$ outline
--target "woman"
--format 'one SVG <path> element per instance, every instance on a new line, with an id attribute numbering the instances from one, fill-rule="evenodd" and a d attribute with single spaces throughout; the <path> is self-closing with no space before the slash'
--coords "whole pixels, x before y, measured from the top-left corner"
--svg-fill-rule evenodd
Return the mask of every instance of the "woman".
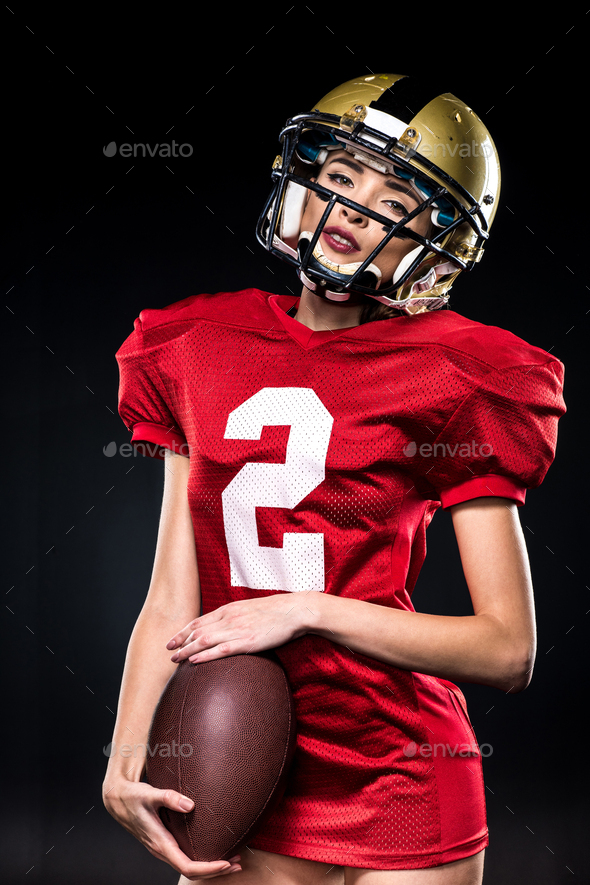
<path id="1" fill-rule="evenodd" d="M 164 500 L 152 582 L 130 642 L 113 742 L 145 744 L 153 709 L 178 660 L 200 661 L 274 648 L 285 668 L 295 697 L 298 729 L 297 749 L 285 797 L 266 826 L 233 863 L 195 863 L 186 858 L 157 817 L 160 805 L 186 811 L 181 795 L 140 783 L 143 760 L 112 756 L 103 785 L 108 811 L 154 854 L 182 873 L 180 885 L 237 871 L 244 885 L 265 881 L 357 885 L 475 885 L 482 881 L 487 832 L 480 753 L 456 679 L 521 692 L 530 681 L 536 647 L 532 588 L 525 546 L 516 511 L 527 489 L 540 484 L 554 456 L 557 420 L 563 412 L 561 362 L 505 331 L 444 311 L 455 276 L 479 261 L 498 202 L 499 170 L 494 144 L 480 120 L 461 101 L 402 76 L 385 74 L 351 80 L 325 97 L 313 113 L 293 118 L 282 132 L 283 152 L 273 166 L 273 190 L 259 220 L 258 237 L 267 249 L 295 266 L 304 285 L 299 299 L 252 290 L 189 297 L 162 310 L 144 310 L 117 355 L 121 371 L 120 412 L 136 444 L 151 443 L 150 453 L 166 459 Z M 439 505 L 450 510 L 474 610 L 470 618 L 415 613 L 410 597 L 425 554 L 425 529 Z"/>

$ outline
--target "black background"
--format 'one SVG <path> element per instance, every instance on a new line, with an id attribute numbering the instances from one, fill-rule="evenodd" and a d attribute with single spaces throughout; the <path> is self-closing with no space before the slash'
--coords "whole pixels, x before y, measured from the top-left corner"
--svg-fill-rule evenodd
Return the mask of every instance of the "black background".
<path id="1" fill-rule="evenodd" d="M 565 361 L 568 414 L 562 419 L 556 462 L 520 513 L 531 557 L 537 602 L 538 654 L 533 680 L 527 691 L 513 696 L 485 686 L 463 685 L 478 740 L 494 749 L 484 761 L 490 837 L 484 884 L 590 882 L 590 866 L 583 850 L 588 820 L 585 799 L 586 656 L 588 596 L 585 512 L 585 392 L 588 339 L 586 104 L 588 18 L 576 4 L 558 4 L 547 17 L 540 6 L 527 13 L 508 4 L 465 6 L 298 4 L 288 2 L 270 7 L 181 4 L 11 4 L 3 9 L 3 226 L 5 462 L 2 640 L 5 680 L 3 882 L 176 883 L 178 874 L 154 858 L 106 813 L 100 794 L 128 639 L 149 585 L 163 484 L 163 463 L 148 458 L 105 455 L 105 446 L 130 439 L 117 413 L 118 372 L 114 356 L 142 308 L 164 306 L 192 294 L 255 286 L 276 292 L 298 291 L 296 275 L 257 246 L 253 229 L 267 191 L 280 128 L 288 116 L 310 109 L 332 86 L 370 70 L 421 74 L 470 104 L 491 130 L 501 157 L 504 181 L 499 208 L 483 263 L 453 286 L 452 308 L 476 320 L 507 328 Z M 414 596 L 416 609 L 442 614 L 471 613 L 449 515 L 439 511 L 429 531 L 429 554 Z M 172 139 L 194 147 L 190 158 L 107 158 L 102 151 L 107 142 L 170 143 Z"/>

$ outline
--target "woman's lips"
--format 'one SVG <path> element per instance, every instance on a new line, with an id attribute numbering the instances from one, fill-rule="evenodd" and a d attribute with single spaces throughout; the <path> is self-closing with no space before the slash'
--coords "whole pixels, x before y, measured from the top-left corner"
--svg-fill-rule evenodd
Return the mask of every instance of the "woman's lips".
<path id="1" fill-rule="evenodd" d="M 341 228 L 335 227 L 329 227 L 323 231 L 322 235 L 327 245 L 334 250 L 345 254 L 349 254 L 360 251 L 360 247 L 351 233 Z M 335 234 L 340 239 L 334 239 Z"/>

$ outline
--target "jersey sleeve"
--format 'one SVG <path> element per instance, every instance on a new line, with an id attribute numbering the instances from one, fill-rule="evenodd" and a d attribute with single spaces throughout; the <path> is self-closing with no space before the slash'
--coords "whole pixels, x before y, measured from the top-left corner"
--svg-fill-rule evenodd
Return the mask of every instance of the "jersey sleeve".
<path id="1" fill-rule="evenodd" d="M 519 506 L 525 503 L 526 490 L 540 486 L 555 455 L 558 420 L 565 411 L 562 393 L 564 368 L 559 360 L 550 358 L 546 363 L 537 365 L 521 365 L 490 371 L 462 401 L 432 444 L 423 445 L 416 453 L 420 481 L 429 484 L 444 509 L 477 497 L 496 496 L 512 499 Z"/>
<path id="2" fill-rule="evenodd" d="M 175 379 L 171 376 L 163 346 L 150 346 L 144 336 L 140 318 L 136 318 L 133 332 L 116 353 L 120 376 L 118 396 L 118 411 L 127 429 L 132 432 L 132 444 L 147 456 L 163 459 L 166 448 L 185 456 L 189 455 L 187 440 L 177 416 Z"/>

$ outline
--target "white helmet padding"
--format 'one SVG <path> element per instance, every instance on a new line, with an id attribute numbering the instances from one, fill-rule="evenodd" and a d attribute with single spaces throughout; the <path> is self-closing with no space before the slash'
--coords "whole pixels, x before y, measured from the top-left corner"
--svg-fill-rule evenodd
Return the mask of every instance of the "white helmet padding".
<path id="1" fill-rule="evenodd" d="M 406 271 L 411 264 L 418 256 L 424 247 L 419 245 L 408 253 L 400 262 L 393 276 L 392 282 L 396 283 Z"/>
<path id="2" fill-rule="evenodd" d="M 279 236 L 281 240 L 288 239 L 298 240 L 303 213 L 309 192 L 308 189 L 294 182 L 289 181 L 285 189 L 283 208 L 279 221 L 278 228 Z"/>

